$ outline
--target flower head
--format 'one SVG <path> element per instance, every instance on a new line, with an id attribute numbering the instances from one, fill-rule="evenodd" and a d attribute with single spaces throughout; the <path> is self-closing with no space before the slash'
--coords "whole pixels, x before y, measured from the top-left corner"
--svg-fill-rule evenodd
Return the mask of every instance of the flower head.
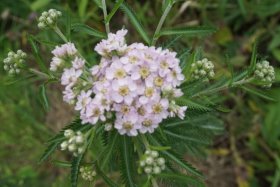
<path id="1" fill-rule="evenodd" d="M 260 80 L 265 83 L 264 86 L 269 88 L 270 86 L 271 88 L 272 83 L 275 79 L 275 72 L 273 66 L 270 65 L 268 61 L 263 61 L 256 64 L 256 69 L 254 73 L 255 78 L 259 80 Z"/>
<path id="2" fill-rule="evenodd" d="M 52 27 L 56 25 L 57 23 L 57 19 L 63 14 L 59 11 L 54 9 L 49 9 L 48 11 L 44 11 L 39 18 L 38 22 L 38 26 L 41 30 L 42 29 L 49 27 Z"/>
<path id="3" fill-rule="evenodd" d="M 24 66 L 25 61 L 27 56 L 26 53 L 21 50 L 17 50 L 16 53 L 12 51 L 8 53 L 8 56 L 3 60 L 4 64 L 4 70 L 8 72 L 11 75 L 18 74 Z"/>

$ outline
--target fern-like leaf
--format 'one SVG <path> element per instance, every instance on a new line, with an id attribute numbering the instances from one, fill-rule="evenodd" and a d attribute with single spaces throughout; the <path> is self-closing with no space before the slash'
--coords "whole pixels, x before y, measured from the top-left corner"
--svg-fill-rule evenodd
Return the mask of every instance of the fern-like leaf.
<path id="1" fill-rule="evenodd" d="M 132 151 L 132 145 L 129 139 L 125 136 L 123 136 L 121 140 L 121 158 L 122 162 L 121 163 L 121 172 L 123 180 L 126 185 L 127 186 L 131 187 L 135 187 L 135 184 L 133 180 L 132 173 L 132 162 L 133 164 L 132 156 L 133 152 Z"/>
<path id="2" fill-rule="evenodd" d="M 77 187 L 78 179 L 79 171 L 81 162 L 83 158 L 84 154 L 82 154 L 78 156 L 73 158 L 71 166 L 71 186 L 73 187 Z"/>

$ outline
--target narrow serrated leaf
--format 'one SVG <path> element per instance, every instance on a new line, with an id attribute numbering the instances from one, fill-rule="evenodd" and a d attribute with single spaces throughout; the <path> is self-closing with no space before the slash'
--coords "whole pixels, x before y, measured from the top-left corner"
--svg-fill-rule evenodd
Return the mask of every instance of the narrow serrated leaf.
<path id="1" fill-rule="evenodd" d="M 71 186 L 73 187 L 77 187 L 78 180 L 78 176 L 81 162 L 83 157 L 83 154 L 82 154 L 78 155 L 79 156 L 73 158 L 71 166 Z"/>
<path id="2" fill-rule="evenodd" d="M 106 175 L 99 167 L 96 163 L 95 167 L 96 165 L 96 171 L 98 174 L 98 175 L 102 177 L 105 183 L 111 187 L 116 187 L 120 186 L 118 185 L 107 176 Z"/>
<path id="3" fill-rule="evenodd" d="M 149 44 L 150 42 L 150 40 L 148 36 L 146 31 L 144 29 L 140 22 L 133 11 L 132 10 L 126 3 L 122 3 L 121 6 L 120 6 L 123 11 L 128 17 L 132 24 L 135 28 L 146 43 Z"/>
<path id="4" fill-rule="evenodd" d="M 28 38 L 28 40 L 32 48 L 32 52 L 33 52 L 36 59 L 37 64 L 38 64 L 40 69 L 42 70 L 40 71 L 47 73 L 48 71 L 48 69 L 44 63 L 41 56 L 37 45 L 35 41 L 34 40 L 32 35 L 29 35 Z"/>
<path id="5" fill-rule="evenodd" d="M 126 136 L 123 136 L 122 139 L 121 147 L 122 151 L 122 155 L 123 163 L 122 162 L 124 169 L 122 171 L 123 178 L 125 183 L 126 183 L 126 186 L 133 187 L 135 187 L 135 185 L 133 181 L 132 173 L 132 169 L 131 148 L 129 140 Z"/>
<path id="6" fill-rule="evenodd" d="M 117 0 L 117 1 L 114 6 L 113 8 L 106 18 L 105 23 L 111 22 L 110 21 L 111 19 L 117 11 L 123 2 L 125 0 Z"/>
<path id="7" fill-rule="evenodd" d="M 77 24 L 73 24 L 71 27 L 72 30 L 78 32 L 86 33 L 86 34 L 94 36 L 98 38 L 102 38 L 100 39 L 106 38 L 106 34 L 96 30 L 87 25 L 80 23 L 75 23 Z"/>
<path id="8" fill-rule="evenodd" d="M 257 43 L 256 41 L 253 45 L 252 53 L 251 57 L 250 64 L 248 72 L 248 75 L 250 75 L 254 72 L 257 60 Z"/>
<path id="9" fill-rule="evenodd" d="M 59 144 L 59 142 L 55 142 L 53 143 L 48 146 L 43 154 L 39 160 L 39 164 L 40 164 L 46 160 L 47 160 L 50 155 L 55 151 Z"/>
<path id="10" fill-rule="evenodd" d="M 178 183 L 182 183 L 186 185 L 192 185 L 198 187 L 203 187 L 205 186 L 203 182 L 196 178 L 191 176 L 181 174 L 177 173 L 161 173 L 157 175 L 160 179 L 161 178 L 169 180 L 173 180 L 177 182 Z"/>
<path id="11" fill-rule="evenodd" d="M 40 95 L 42 103 L 43 106 L 46 111 L 48 111 L 49 107 L 49 104 L 48 99 L 46 93 L 45 84 L 44 84 L 40 86 Z"/>
<path id="12" fill-rule="evenodd" d="M 276 101 L 275 99 L 261 91 L 261 90 L 254 89 L 249 87 L 243 86 L 241 88 L 246 91 L 250 93 L 260 97 L 267 100 L 272 101 Z"/>
<path id="13" fill-rule="evenodd" d="M 161 35 L 177 35 L 194 36 L 203 36 L 211 34 L 215 32 L 216 30 L 215 28 L 211 27 L 206 27 L 202 26 L 200 27 L 192 27 L 180 28 L 164 29 L 158 34 Z"/>

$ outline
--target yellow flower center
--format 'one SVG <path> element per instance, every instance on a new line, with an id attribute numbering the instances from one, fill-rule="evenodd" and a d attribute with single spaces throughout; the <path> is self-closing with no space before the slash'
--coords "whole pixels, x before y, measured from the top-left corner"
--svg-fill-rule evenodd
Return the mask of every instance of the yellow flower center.
<path id="1" fill-rule="evenodd" d="M 162 61 L 160 64 L 160 67 L 163 69 L 167 69 L 169 66 L 167 62 L 166 61 Z"/>
<path id="2" fill-rule="evenodd" d="M 125 105 L 122 105 L 121 110 L 121 111 L 123 114 L 127 114 L 130 110 L 129 106 Z"/>
<path id="3" fill-rule="evenodd" d="M 133 127 L 132 123 L 128 122 L 124 122 L 123 125 L 124 129 L 129 130 L 131 130 Z"/>
<path id="4" fill-rule="evenodd" d="M 94 117 L 96 117 L 100 116 L 101 113 L 99 109 L 97 108 L 95 108 L 95 110 L 94 108 L 92 112 Z"/>
<path id="5" fill-rule="evenodd" d="M 145 92 L 145 96 L 148 97 L 152 97 L 154 93 L 154 89 L 152 88 L 146 88 Z"/>
<path id="6" fill-rule="evenodd" d="M 158 104 L 153 105 L 152 109 L 155 114 L 157 114 L 161 113 L 163 109 L 162 105 L 158 103 Z"/>
<path id="7" fill-rule="evenodd" d="M 131 64 L 135 64 L 138 60 L 139 59 L 135 56 L 133 56 L 129 58 L 129 60 Z"/>
<path id="8" fill-rule="evenodd" d="M 115 72 L 114 76 L 119 79 L 125 77 L 126 76 L 126 72 L 122 69 L 117 69 Z"/>
<path id="9" fill-rule="evenodd" d="M 156 77 L 154 80 L 154 84 L 159 87 L 161 87 L 163 84 L 163 79 L 160 77 Z"/>
<path id="10" fill-rule="evenodd" d="M 152 125 L 152 121 L 150 120 L 145 120 L 142 122 L 143 126 L 148 127 L 150 127 Z"/>
<path id="11" fill-rule="evenodd" d="M 140 70 L 140 74 L 142 78 L 145 78 L 149 76 L 150 72 L 148 68 L 146 67 L 142 67 Z"/>
<path id="12" fill-rule="evenodd" d="M 126 86 L 121 86 L 119 89 L 119 93 L 121 96 L 125 96 L 128 95 L 129 91 L 129 88 Z"/>
<path id="13" fill-rule="evenodd" d="M 139 115 L 144 116 L 146 112 L 144 108 L 142 107 L 140 107 L 140 109 L 139 107 L 137 111 Z"/>

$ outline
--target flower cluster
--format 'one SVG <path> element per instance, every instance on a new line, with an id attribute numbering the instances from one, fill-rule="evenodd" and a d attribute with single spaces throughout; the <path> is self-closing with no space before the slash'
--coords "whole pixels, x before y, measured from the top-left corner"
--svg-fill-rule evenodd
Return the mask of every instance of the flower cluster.
<path id="1" fill-rule="evenodd" d="M 84 166 L 80 168 L 81 177 L 85 180 L 88 181 L 93 181 L 94 179 L 95 176 L 96 178 L 96 171 L 93 170 L 92 167 Z"/>
<path id="2" fill-rule="evenodd" d="M 21 50 L 17 50 L 17 52 L 16 53 L 12 51 L 8 53 L 8 57 L 3 60 L 4 64 L 4 70 L 11 74 L 11 75 L 20 73 L 20 69 L 24 66 L 24 62 L 25 62 L 27 56 L 26 53 Z"/>
<path id="3" fill-rule="evenodd" d="M 69 129 L 67 130 L 65 130 L 64 135 L 67 139 L 67 140 L 62 142 L 60 146 L 61 148 L 61 150 L 67 150 L 68 148 L 68 151 L 73 153 L 75 155 L 73 156 L 78 156 L 78 155 L 83 153 L 85 148 L 84 146 L 85 140 L 86 139 L 84 135 L 79 131 L 77 132 L 72 131 L 74 130 Z"/>
<path id="4" fill-rule="evenodd" d="M 56 25 L 58 17 L 59 17 L 63 14 L 59 11 L 54 9 L 49 9 L 51 10 L 45 11 L 43 12 L 39 18 L 38 23 L 38 27 L 41 29 L 43 29 L 47 27 L 52 27 Z"/>
<path id="5" fill-rule="evenodd" d="M 77 54 L 77 50 L 74 45 L 73 43 L 67 43 L 60 46 L 56 46 L 56 47 L 52 52 L 52 53 L 54 56 L 52 59 L 50 66 L 50 70 L 52 71 L 56 71 L 63 67 L 64 68 L 67 62 L 74 60 L 74 58 Z M 76 68 L 79 69 L 84 65 L 84 62 L 73 62 L 75 66 L 80 66 Z M 78 60 L 79 59 L 75 60 L 78 61 Z"/>
<path id="6" fill-rule="evenodd" d="M 79 111 L 83 123 L 95 124 L 99 121 L 105 124 L 106 130 L 111 130 L 112 125 L 116 128 L 121 135 L 126 134 L 130 136 L 135 136 L 139 133 L 153 132 L 158 126 L 160 122 L 168 117 L 178 116 L 183 119 L 187 108 L 176 105 L 174 99 L 183 95 L 181 90 L 177 88 L 184 79 L 179 63 L 179 59 L 176 58 L 176 53 L 165 49 L 146 46 L 140 43 L 135 43 L 128 46 L 125 42 L 125 35 L 128 30 L 121 30 L 114 34 L 110 33 L 107 40 L 103 40 L 95 46 L 95 51 L 102 56 L 100 64 L 89 68 L 84 68 L 85 62 L 78 54 L 74 45 L 69 43 L 56 47 L 53 51 L 54 56 L 51 63 L 51 70 L 56 71 L 60 68 L 64 68 L 61 79 L 61 84 L 65 86 L 64 95 L 64 101 L 75 104 L 75 110 Z"/>
<path id="7" fill-rule="evenodd" d="M 146 174 L 157 174 L 161 173 L 161 171 L 165 169 L 165 159 L 161 157 L 159 157 L 159 153 L 156 151 L 147 150 L 140 161 L 140 168 L 143 169 Z"/>
<path id="8" fill-rule="evenodd" d="M 196 62 L 192 64 L 191 71 L 192 75 L 191 75 L 193 79 L 197 80 L 207 78 L 207 79 L 211 79 L 215 76 L 214 69 L 214 64 L 206 58 L 204 58 L 204 59 L 196 61 Z"/>
<path id="9" fill-rule="evenodd" d="M 275 72 L 273 66 L 270 65 L 268 61 L 263 61 L 261 62 L 256 64 L 256 69 L 254 73 L 255 78 L 262 81 L 268 83 L 263 86 L 267 87 L 271 87 L 272 83 L 275 78 Z"/>

